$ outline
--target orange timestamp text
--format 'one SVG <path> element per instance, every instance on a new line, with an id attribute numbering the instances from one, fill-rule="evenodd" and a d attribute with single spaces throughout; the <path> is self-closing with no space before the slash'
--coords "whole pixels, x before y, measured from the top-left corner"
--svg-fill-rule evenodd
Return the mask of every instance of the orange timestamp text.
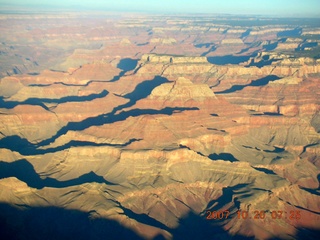
<path id="1" fill-rule="evenodd" d="M 255 220 L 268 218 L 275 219 L 282 219 L 297 220 L 301 219 L 301 215 L 300 211 L 296 210 L 297 211 L 284 211 L 280 210 L 266 211 L 258 210 L 252 211 L 238 210 L 237 212 L 236 210 L 236 215 L 237 219 L 257 219 Z M 213 219 L 219 220 L 226 219 L 231 215 L 229 210 L 212 211 L 208 210 L 207 212 L 206 210 L 206 219 L 209 220 L 215 220 Z"/>

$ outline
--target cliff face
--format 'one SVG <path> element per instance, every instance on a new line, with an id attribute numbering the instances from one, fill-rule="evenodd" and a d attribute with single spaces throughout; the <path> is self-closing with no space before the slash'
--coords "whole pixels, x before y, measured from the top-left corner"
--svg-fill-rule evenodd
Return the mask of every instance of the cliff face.
<path id="1" fill-rule="evenodd" d="M 194 85 L 190 80 L 183 77 L 180 77 L 173 83 L 162 84 L 162 85 L 156 88 L 151 92 L 150 97 L 152 99 L 171 99 L 169 100 L 180 99 L 191 100 L 195 99 L 208 100 L 215 97 L 214 94 L 206 84 L 201 84 Z"/>
<path id="2" fill-rule="evenodd" d="M 40 57 L 45 63 L 38 72 L 28 71 L 0 78 L 0 224 L 9 237 L 45 238 L 53 231 L 58 238 L 69 237 L 105 239 L 158 239 L 226 239 L 242 236 L 260 239 L 300 237 L 300 231 L 307 229 L 305 237 L 314 237 L 312 229 L 318 229 L 320 217 L 319 178 L 320 171 L 319 128 L 319 80 L 320 74 L 319 59 L 302 55 L 311 53 L 302 49 L 301 32 L 281 25 L 248 28 L 236 25 L 237 19 L 232 19 L 230 24 L 211 23 L 220 19 L 203 18 L 201 23 L 190 18 L 133 16 L 109 18 L 90 16 L 85 23 L 75 14 L 67 20 L 61 16 L 61 28 L 55 28 L 49 17 L 40 29 L 25 30 L 24 35 L 30 39 L 30 48 L 34 47 L 34 40 L 44 38 L 38 46 L 55 46 L 55 63 Z M 29 16 L 8 16 L 0 21 L 19 23 L 27 29 L 26 24 L 36 25 L 40 23 Z M 209 219 L 208 212 L 230 211 L 223 219 Z M 80 45 L 80 39 L 97 43 L 99 47 Z M 20 39 L 5 37 L 7 44 L 18 45 Z M 59 54 L 60 48 L 68 49 L 66 57 Z M 87 26 L 82 33 L 79 21 Z M 74 26 L 64 30 L 62 23 Z M 290 40 L 285 34 L 298 35 Z M 6 33 L 13 32 L 8 28 L 4 28 Z M 288 215 L 281 217 L 279 211 Z M 263 214 L 255 218 L 256 212 Z M 299 50 L 291 50 L 298 45 Z"/>

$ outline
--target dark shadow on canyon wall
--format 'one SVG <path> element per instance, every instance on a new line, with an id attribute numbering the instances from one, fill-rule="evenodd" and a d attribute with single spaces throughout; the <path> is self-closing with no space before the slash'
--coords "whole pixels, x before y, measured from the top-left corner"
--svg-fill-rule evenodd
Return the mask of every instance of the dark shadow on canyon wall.
<path id="1" fill-rule="evenodd" d="M 193 45 L 197 48 L 203 48 L 201 47 L 209 48 L 211 45 L 211 43 L 201 43 L 199 44 L 198 44 Z"/>
<path id="2" fill-rule="evenodd" d="M 137 222 L 151 226 L 158 228 L 163 229 L 170 232 L 170 228 L 168 227 L 164 224 L 146 214 L 142 213 L 143 214 L 138 214 L 131 210 L 120 205 L 120 208 L 123 210 L 123 214 L 127 216 L 132 219 L 136 220 Z"/>
<path id="3" fill-rule="evenodd" d="M 232 236 L 225 230 L 223 228 L 220 221 L 210 220 L 205 219 L 207 218 L 202 217 L 197 214 L 190 211 L 189 213 L 179 220 L 180 224 L 178 228 L 172 230 L 173 239 L 176 240 L 196 239 L 203 240 L 222 239 L 220 240 L 227 239 L 239 239 L 241 238 L 236 238 Z M 253 239 L 251 238 L 243 238 L 246 239 Z"/>
<path id="4" fill-rule="evenodd" d="M 244 38 L 250 35 L 250 33 L 252 30 L 253 29 L 248 29 L 243 33 L 241 34 L 240 38 Z"/>
<path id="5" fill-rule="evenodd" d="M 314 229 L 306 228 L 300 227 L 302 228 L 298 228 L 297 231 L 295 238 L 295 239 L 302 240 L 318 240 L 320 235 L 320 226 L 318 229 Z"/>
<path id="6" fill-rule="evenodd" d="M 139 240 L 143 239 L 130 229 L 126 228 L 116 221 L 100 218 L 94 218 L 90 217 L 90 213 L 87 213 L 76 210 L 67 210 L 55 207 L 26 207 L 24 210 L 13 207 L 7 204 L 2 203 L 0 206 L 0 225 L 1 239 L 10 240 L 61 240 L 68 240 L 72 239 L 83 240 L 113 240 L 126 239 Z"/>
<path id="7" fill-rule="evenodd" d="M 47 110 L 49 110 L 47 106 L 43 103 L 52 103 L 61 104 L 69 102 L 80 102 L 91 101 L 98 98 L 102 98 L 108 95 L 109 91 L 104 90 L 100 93 L 96 94 L 92 94 L 85 96 L 71 96 L 63 97 L 58 99 L 42 98 L 30 98 L 22 102 L 14 101 L 4 101 L 4 97 L 0 97 L 0 108 L 12 109 L 13 108 L 19 105 L 35 105 L 40 106 Z"/>
<path id="8" fill-rule="evenodd" d="M 119 80 L 122 77 L 129 71 L 131 71 L 135 69 L 137 65 L 138 61 L 138 60 L 133 59 L 129 58 L 123 58 L 125 59 L 121 59 L 117 66 L 117 68 L 121 69 L 122 70 L 119 74 L 119 75 L 112 77 L 114 78 L 109 81 L 111 82 L 115 82 Z"/>
<path id="9" fill-rule="evenodd" d="M 284 115 L 276 112 L 269 112 L 257 113 L 251 112 L 249 113 L 253 116 L 282 116 Z"/>
<path id="10" fill-rule="evenodd" d="M 157 114 L 171 115 L 174 113 L 186 111 L 198 110 L 198 108 L 185 108 L 179 107 L 173 108 L 167 107 L 161 110 L 147 109 L 134 109 L 127 111 L 123 111 L 116 115 L 110 114 L 105 114 L 94 117 L 88 118 L 80 122 L 70 122 L 64 127 L 59 130 L 56 135 L 55 135 L 50 138 L 39 143 L 36 147 L 43 146 L 47 145 L 53 142 L 59 137 L 65 134 L 70 130 L 75 131 L 81 131 L 90 127 L 95 126 L 100 126 L 106 124 L 111 124 L 116 122 L 123 121 L 130 117 L 135 117 L 143 115 L 159 115 Z"/>
<path id="11" fill-rule="evenodd" d="M 27 75 L 36 76 L 41 74 L 37 72 L 30 72 L 26 74 L 29 74 Z"/>
<path id="12" fill-rule="evenodd" d="M 207 57 L 208 62 L 212 64 L 218 65 L 235 64 L 239 64 L 245 62 L 246 62 L 252 57 L 256 56 L 256 54 L 252 55 L 246 56 L 239 56 L 229 55 L 223 56 Z"/>
<path id="13" fill-rule="evenodd" d="M 184 215 L 179 218 L 179 226 L 176 228 L 170 228 L 155 219 L 151 217 L 146 214 L 140 214 L 136 213 L 131 210 L 121 206 L 122 210 L 123 210 L 125 215 L 132 219 L 144 224 L 165 230 L 171 233 L 174 240 L 192 240 L 197 239 L 202 240 L 221 239 L 255 239 L 251 237 L 237 236 L 231 236 L 223 227 L 228 221 L 228 219 L 224 219 L 220 220 L 219 219 L 211 220 L 206 219 L 206 215 L 202 216 L 191 211 Z M 230 201 L 232 197 L 232 190 L 230 190 L 229 193 L 225 193 L 229 196 L 222 197 L 216 201 L 221 201 L 221 205 L 224 205 Z M 160 233 L 154 240 L 166 239 Z M 181 202 L 182 205 L 186 203 Z"/>
<path id="14" fill-rule="evenodd" d="M 163 84 L 164 83 L 168 83 L 169 81 L 168 79 L 160 76 L 155 76 L 152 80 L 148 80 L 144 81 L 137 85 L 135 89 L 130 93 L 127 94 L 122 97 L 127 98 L 131 101 L 125 105 L 119 106 L 122 108 L 128 107 L 134 105 L 137 101 L 147 97 L 149 95 L 150 95 L 153 89 Z"/>
<path id="15" fill-rule="evenodd" d="M 271 51 L 275 49 L 276 47 L 277 49 L 278 43 L 279 42 L 273 42 L 275 43 L 271 43 L 264 45 L 263 46 L 266 52 L 267 51 Z"/>
<path id="16" fill-rule="evenodd" d="M 98 143 L 86 141 L 78 141 L 72 140 L 69 142 L 63 145 L 51 148 L 41 149 L 36 147 L 38 146 L 31 143 L 26 139 L 16 135 L 12 135 L 14 136 L 10 136 L 0 139 L 0 148 L 4 148 L 9 149 L 12 151 L 18 152 L 23 155 L 25 156 L 32 155 L 41 155 L 49 153 L 53 153 L 61 151 L 68 149 L 72 147 L 97 147 L 101 146 L 120 147 L 125 147 L 136 141 L 140 141 L 142 139 L 131 139 L 127 142 L 122 144 Z"/>
<path id="17" fill-rule="evenodd" d="M 251 60 L 250 64 L 245 67 L 251 67 L 255 66 L 259 68 L 263 68 L 262 67 L 271 65 L 275 62 L 280 61 L 278 60 L 283 60 L 279 58 L 280 59 L 270 59 L 270 56 L 268 55 L 264 55 L 260 61 L 258 62 L 254 62 L 254 59 Z"/>
<path id="18" fill-rule="evenodd" d="M 80 131 L 92 126 L 100 126 L 105 124 L 109 124 L 125 120 L 129 117 L 134 117 L 142 115 L 151 115 L 162 114 L 171 115 L 175 112 L 190 110 L 198 110 L 198 108 L 178 108 L 180 107 L 172 108 L 165 108 L 160 110 L 148 109 L 135 109 L 124 111 L 123 109 L 133 106 L 138 100 L 145 98 L 151 93 L 154 88 L 169 81 L 167 79 L 159 76 L 156 76 L 154 79 L 145 81 L 137 85 L 134 91 L 123 96 L 124 98 L 128 98 L 130 100 L 129 102 L 114 108 L 112 112 L 93 117 L 90 117 L 80 122 L 70 122 L 64 127 L 59 130 L 57 134 L 46 140 L 45 140 L 38 144 L 38 146 L 43 146 L 49 144 L 55 140 L 55 139 L 71 130 Z M 121 113 L 116 113 L 119 111 Z"/>
<path id="19" fill-rule="evenodd" d="M 0 97 L 0 108 L 11 109 L 19 105 L 37 105 L 42 107 L 47 110 L 50 110 L 44 103 L 52 103 L 61 104 L 69 102 L 80 102 L 91 101 L 95 99 L 105 97 L 110 93 L 106 90 L 104 90 L 100 93 L 95 93 L 85 96 L 69 96 L 55 99 L 47 98 L 30 98 L 25 100 L 21 102 L 17 101 L 5 101 L 5 97 Z M 137 86 L 133 92 L 127 94 L 123 97 L 130 99 L 130 102 L 125 105 L 119 106 L 117 110 L 120 108 L 128 107 L 133 105 L 139 100 L 148 96 L 154 88 L 164 83 L 169 82 L 167 78 L 157 76 L 151 80 L 147 80 L 137 85 Z M 93 82 L 104 82 L 106 81 L 95 80 L 93 80 L 84 85 L 73 85 L 69 84 L 66 86 L 86 86 Z M 119 79 L 121 77 L 117 76 L 115 77 Z M 46 85 L 41 85 L 42 88 Z M 62 83 L 58 84 L 66 85 Z M 57 84 L 59 83 L 54 83 Z"/>
<path id="20" fill-rule="evenodd" d="M 98 116 L 90 117 L 79 122 L 70 122 L 59 130 L 56 134 L 51 137 L 36 144 L 32 144 L 25 139 L 18 136 L 9 136 L 0 140 L 0 146 L 20 153 L 24 155 L 35 155 L 58 151 L 74 146 L 109 146 L 107 145 L 118 147 L 111 144 L 100 144 L 96 145 L 95 143 L 75 141 L 59 147 L 44 150 L 39 148 L 39 147 L 48 145 L 64 134 L 71 130 L 74 131 L 80 131 L 93 126 L 100 126 L 106 124 L 111 124 L 116 122 L 123 121 L 130 117 L 135 117 L 145 115 L 157 115 L 159 114 L 170 115 L 184 111 L 188 111 L 199 110 L 195 107 L 191 108 L 178 107 L 172 108 L 168 107 L 159 110 L 149 109 L 133 109 L 126 111 L 124 109 L 132 106 L 139 100 L 147 97 L 154 88 L 169 81 L 165 78 L 157 76 L 152 80 L 145 81 L 137 85 L 134 91 L 123 96 L 124 97 L 129 99 L 130 101 L 113 109 L 110 113 L 106 113 Z M 131 139 L 128 144 L 129 144 L 133 141 L 137 141 L 137 139 Z M 120 147 L 123 145 L 117 145 Z"/>
<path id="21" fill-rule="evenodd" d="M 93 126 L 100 126 L 106 124 L 111 124 L 116 122 L 123 121 L 130 117 L 135 117 L 145 115 L 156 115 L 160 114 L 169 115 L 185 111 L 189 111 L 200 110 L 194 106 L 193 108 L 177 107 L 172 108 L 168 107 L 159 110 L 149 109 L 133 109 L 126 111 L 122 109 L 132 106 L 139 100 L 147 97 L 154 88 L 168 81 L 167 79 L 158 76 L 151 80 L 142 82 L 136 87 L 134 91 L 123 96 L 124 97 L 129 99 L 129 102 L 114 108 L 112 112 L 92 117 L 90 117 L 79 122 L 70 122 L 59 130 L 56 134 L 51 137 L 36 144 L 32 144 L 25 139 L 18 136 L 9 136 L 0 140 L 0 146 L 20 153 L 24 155 L 36 155 L 65 149 L 67 147 L 83 145 L 90 145 L 99 146 L 93 143 L 85 142 L 70 142 L 69 145 L 56 148 L 46 149 L 48 150 L 39 149 L 39 147 L 48 145 L 64 134 L 71 130 L 74 131 L 80 131 Z M 137 139 L 131 139 L 129 144 Z M 101 144 L 107 146 L 108 144 Z"/>
<path id="22" fill-rule="evenodd" d="M 301 36 L 302 32 L 302 28 L 296 28 L 292 30 L 288 30 L 282 31 L 277 33 L 277 37 L 297 37 Z"/>
<path id="23" fill-rule="evenodd" d="M 210 158 L 212 160 L 222 160 L 226 161 L 235 162 L 239 161 L 239 160 L 235 158 L 232 154 L 228 153 L 222 153 L 218 154 L 214 153 L 215 154 L 211 154 L 207 157 Z"/>
<path id="24" fill-rule="evenodd" d="M 306 39 L 303 43 L 298 46 L 299 47 L 294 50 L 297 51 L 304 51 L 306 47 L 307 48 L 311 48 L 319 46 L 318 45 L 318 43 L 316 42 L 306 42 Z"/>
<path id="25" fill-rule="evenodd" d="M 218 48 L 214 45 L 213 45 L 209 48 L 210 49 L 201 54 L 201 56 L 205 56 L 211 52 L 213 52 Z"/>
<path id="26" fill-rule="evenodd" d="M 130 71 L 136 68 L 138 61 L 139 60 L 128 58 L 123 58 L 125 59 L 121 59 L 117 66 L 117 68 L 121 69 L 122 70 L 128 72 L 126 71 Z"/>
<path id="27" fill-rule="evenodd" d="M 317 188 L 319 189 L 313 189 L 302 187 L 299 188 L 307 192 L 320 197 L 320 187 Z M 320 181 L 320 174 L 319 173 L 317 178 L 319 183 Z"/>
<path id="28" fill-rule="evenodd" d="M 213 200 L 209 202 L 206 209 L 208 210 L 208 209 L 212 211 L 218 211 L 225 207 L 227 205 L 233 205 L 233 209 L 229 209 L 230 211 L 235 210 L 239 210 L 240 208 L 240 202 L 237 197 L 241 196 L 242 197 L 251 196 L 252 194 L 250 193 L 249 184 L 237 184 L 237 185 L 230 187 L 226 187 L 222 189 L 222 195 L 217 199 Z"/>
<path id="29" fill-rule="evenodd" d="M 267 85 L 270 81 L 275 81 L 280 79 L 278 76 L 274 75 L 270 75 L 256 80 L 253 80 L 250 84 L 240 85 L 234 85 L 230 88 L 223 91 L 215 92 L 215 94 L 220 94 L 231 93 L 242 90 L 243 89 L 246 87 L 251 86 L 255 86 L 255 87 Z"/>
<path id="30" fill-rule="evenodd" d="M 96 211 L 92 211 L 88 213 L 77 210 L 71 210 L 55 207 L 32 207 L 24 205 L 19 207 L 14 207 L 5 203 L 0 203 L 0 230 L 2 239 L 19 240 L 36 240 L 40 239 L 53 240 L 67 240 L 74 239 L 85 240 L 89 239 L 98 240 L 118 240 L 122 239 L 139 240 L 143 239 L 132 230 L 125 227 L 116 221 L 92 216 Z M 162 223 L 145 214 L 139 214 L 135 213 L 130 210 L 126 210 L 124 214 L 128 214 L 130 218 L 145 224 L 166 230 L 172 234 L 174 240 L 192 240 L 196 239 L 203 240 L 230 240 L 246 240 L 257 239 L 252 236 L 232 235 L 227 232 L 223 227 L 231 218 L 221 220 L 217 219 L 207 220 L 205 216 L 201 216 L 191 211 L 179 219 L 179 223 L 178 227 L 171 229 Z M 291 237 L 298 240 L 317 240 L 320 233 L 320 229 L 297 228 L 296 235 Z M 153 239 L 155 240 L 166 239 L 160 234 Z M 271 239 L 286 239 L 288 238 L 275 237 Z"/>
<path id="31" fill-rule="evenodd" d="M 26 207 L 18 208 L 2 203 L 0 206 L 0 228 L 2 239 L 19 240 L 38 240 L 42 239 L 51 240 L 68 240 L 72 239 L 85 240 L 128 240 L 139 240 L 144 239 L 131 230 L 123 226 L 119 223 L 113 220 L 98 218 L 92 218 L 89 213 L 82 212 L 77 210 L 68 210 L 56 207 Z M 252 239 L 254 238 L 239 236 L 232 236 L 214 221 L 210 221 L 203 218 L 194 213 L 190 212 L 181 219 L 178 227 L 174 229 L 164 228 L 172 234 L 174 240 L 193 240 L 197 239 L 201 240 L 224 239 Z M 146 215 L 146 224 L 155 221 Z M 161 234 L 152 239 L 156 240 L 165 239 Z M 137 214 L 132 214 L 131 217 L 141 219 Z"/>
<path id="32" fill-rule="evenodd" d="M 258 171 L 262 172 L 266 174 L 272 175 L 276 175 L 277 174 L 273 171 L 265 168 L 251 167 Z"/>
<path id="33" fill-rule="evenodd" d="M 31 163 L 24 159 L 9 163 L 0 161 L 0 179 L 5 178 L 11 177 L 15 177 L 21 181 L 25 182 L 28 186 L 34 188 L 41 189 L 45 187 L 62 188 L 80 185 L 86 183 L 104 183 L 108 185 L 114 185 L 113 183 L 106 181 L 103 177 L 99 176 L 92 171 L 86 174 L 84 174 L 75 179 L 64 181 L 59 181 L 53 178 L 48 177 L 44 179 L 40 178 L 39 174 L 35 170 Z"/>

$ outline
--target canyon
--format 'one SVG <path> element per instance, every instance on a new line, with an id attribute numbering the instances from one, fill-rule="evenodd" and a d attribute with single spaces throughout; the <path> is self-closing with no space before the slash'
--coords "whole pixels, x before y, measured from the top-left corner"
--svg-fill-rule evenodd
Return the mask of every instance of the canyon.
<path id="1" fill-rule="evenodd" d="M 0 84 L 0 219 L 1 230 L 7 239 L 106 239 L 166 239 L 317 239 L 320 231 L 320 96 L 320 25 L 305 21 L 270 19 L 257 21 L 235 17 L 147 15 L 66 12 L 57 14 L 1 13 Z M 228 217 L 208 219 L 208 212 L 229 211 Z M 247 211 L 250 217 L 239 217 L 239 212 Z M 256 211 L 265 213 L 265 217 L 254 217 Z M 273 211 L 287 213 L 274 218 Z"/>

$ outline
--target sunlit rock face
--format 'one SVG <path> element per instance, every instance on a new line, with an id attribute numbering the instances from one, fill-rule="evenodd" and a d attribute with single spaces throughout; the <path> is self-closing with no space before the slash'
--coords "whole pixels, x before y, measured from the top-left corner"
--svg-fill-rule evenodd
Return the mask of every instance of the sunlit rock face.
<path id="1" fill-rule="evenodd" d="M 249 19 L 244 23 L 240 18 L 230 17 L 225 22 L 213 17 L 201 17 L 202 22 L 191 16 L 170 17 L 127 15 L 70 15 L 49 14 L 19 15 L 2 14 L 1 23 L 0 88 L 0 228 L 7 239 L 107 239 L 162 239 L 229 239 L 233 238 L 264 239 L 317 239 L 320 219 L 319 177 L 320 173 L 320 139 L 319 90 L 320 72 L 318 27 L 294 22 L 271 24 L 274 20 L 268 19 L 262 27 Z"/>

